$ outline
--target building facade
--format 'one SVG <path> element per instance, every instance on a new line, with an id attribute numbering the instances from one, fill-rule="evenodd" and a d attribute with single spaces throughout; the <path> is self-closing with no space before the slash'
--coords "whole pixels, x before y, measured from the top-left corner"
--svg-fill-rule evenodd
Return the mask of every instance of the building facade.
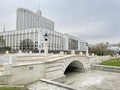
<path id="1" fill-rule="evenodd" d="M 29 10 L 21 8 L 18 8 L 17 11 L 17 21 L 16 30 L 11 31 L 3 32 L 0 33 L 0 36 L 4 38 L 6 42 L 6 46 L 8 46 L 12 48 L 14 50 L 24 50 L 25 44 L 24 46 L 23 42 L 26 43 L 26 47 L 27 46 L 29 41 L 30 43 L 28 44 L 33 44 L 31 45 L 30 45 L 29 49 L 33 48 L 33 50 L 44 50 L 44 36 L 46 32 L 49 36 L 48 43 L 48 47 L 49 51 L 67 51 L 71 50 L 82 51 L 86 51 L 86 41 L 80 39 L 80 38 L 72 36 L 72 35 L 65 34 L 58 32 L 54 30 L 54 22 L 40 15 L 42 15 L 42 14 L 40 10 L 36 13 L 33 12 Z M 27 42 L 24 42 L 25 41 Z"/>
<path id="2" fill-rule="evenodd" d="M 68 34 L 64 34 L 64 50 L 71 50 L 82 51 L 86 51 L 86 41 L 83 40 L 79 38 Z"/>
<path id="3" fill-rule="evenodd" d="M 0 33 L 0 36 L 4 38 L 6 41 L 6 46 L 8 46 L 15 50 L 19 50 L 20 48 L 20 44 L 23 40 L 27 40 L 28 39 L 32 40 L 33 44 L 33 49 L 36 50 L 34 49 L 38 50 L 38 49 L 42 50 L 45 48 L 43 47 L 44 41 L 44 37 L 43 37 L 45 33 L 48 33 L 49 35 L 49 42 L 48 40 L 49 46 L 49 50 L 63 50 L 63 34 L 55 31 L 44 29 L 46 28 L 29 28 L 31 29 L 17 30 L 11 31 Z"/>
<path id="4" fill-rule="evenodd" d="M 36 28 L 40 27 L 51 30 L 54 30 L 54 22 L 51 20 L 42 16 L 42 12 L 39 10 L 38 9 L 36 13 L 35 13 L 27 9 L 22 8 L 18 8 L 17 10 L 17 14 L 16 19 L 17 17 L 16 22 L 16 29 L 19 30 L 31 28 Z"/>

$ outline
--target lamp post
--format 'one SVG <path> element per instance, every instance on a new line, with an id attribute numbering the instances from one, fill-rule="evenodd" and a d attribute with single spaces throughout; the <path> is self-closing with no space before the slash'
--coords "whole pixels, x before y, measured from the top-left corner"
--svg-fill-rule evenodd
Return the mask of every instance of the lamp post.
<path id="1" fill-rule="evenodd" d="M 44 50 L 45 58 L 47 58 L 48 52 L 48 41 L 49 35 L 46 33 L 45 32 L 44 38 L 45 42 L 44 40 Z"/>
<path id="2" fill-rule="evenodd" d="M 88 43 L 86 43 L 86 56 L 89 56 L 88 49 Z"/>
<path id="3" fill-rule="evenodd" d="M 39 55 L 41 52 L 41 45 L 39 45 L 38 49 L 39 51 Z"/>

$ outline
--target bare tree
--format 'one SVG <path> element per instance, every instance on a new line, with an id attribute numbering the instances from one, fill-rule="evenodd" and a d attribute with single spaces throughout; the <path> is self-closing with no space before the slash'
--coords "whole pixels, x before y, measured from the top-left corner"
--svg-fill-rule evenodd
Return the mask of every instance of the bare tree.
<path id="1" fill-rule="evenodd" d="M 112 50 L 108 50 L 107 47 L 108 46 L 102 43 L 101 43 L 99 44 L 98 44 L 92 47 L 89 47 L 89 51 L 90 53 L 94 53 L 98 55 L 113 55 L 113 51 Z"/>
<path id="2" fill-rule="evenodd" d="M 32 51 L 34 47 L 34 44 L 32 40 L 30 39 L 23 39 L 25 40 L 21 41 L 20 46 L 20 50 L 28 51 Z"/>

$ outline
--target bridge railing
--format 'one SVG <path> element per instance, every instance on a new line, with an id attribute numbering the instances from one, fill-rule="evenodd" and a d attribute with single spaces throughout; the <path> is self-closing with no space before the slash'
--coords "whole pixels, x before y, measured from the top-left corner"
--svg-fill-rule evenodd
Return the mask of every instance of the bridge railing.
<path id="1" fill-rule="evenodd" d="M 11 71 L 11 66 L 13 65 L 9 64 L 0 64 L 0 75 L 10 75 Z"/>

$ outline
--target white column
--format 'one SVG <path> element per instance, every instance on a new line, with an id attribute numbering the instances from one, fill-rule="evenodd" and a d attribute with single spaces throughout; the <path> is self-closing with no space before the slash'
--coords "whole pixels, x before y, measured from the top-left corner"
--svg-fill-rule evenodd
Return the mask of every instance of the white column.
<path id="1" fill-rule="evenodd" d="M 22 53 L 21 49 L 20 51 L 19 49 L 19 53 Z"/>
<path id="2" fill-rule="evenodd" d="M 88 46 L 86 46 L 86 56 L 89 56 L 88 50 Z"/>
<path id="3" fill-rule="evenodd" d="M 93 52 L 92 55 L 93 56 L 95 56 Z"/>
<path id="4" fill-rule="evenodd" d="M 9 48 L 11 45 L 10 44 L 11 40 L 10 37 L 10 33 L 9 36 Z"/>
<path id="5" fill-rule="evenodd" d="M 15 34 L 14 38 L 15 44 L 14 42 L 15 47 L 14 47 L 16 51 L 16 32 L 13 34 Z"/>
<path id="6" fill-rule="evenodd" d="M 39 35 L 43 35 L 39 32 L 41 31 L 38 31 L 38 45 L 39 55 L 41 52 L 41 47 L 40 42 L 41 36 Z"/>
<path id="7" fill-rule="evenodd" d="M 32 54 L 32 51 L 29 51 L 30 54 Z"/>
<path id="8" fill-rule="evenodd" d="M 75 50 L 71 50 L 71 55 L 75 55 Z"/>
<path id="9" fill-rule="evenodd" d="M 63 56 L 64 54 L 64 52 L 62 51 L 60 51 L 60 56 Z"/>
<path id="10" fill-rule="evenodd" d="M 6 51 L 6 54 L 9 54 L 9 51 Z"/>
<path id="11" fill-rule="evenodd" d="M 36 41 L 36 35 L 35 31 L 36 33 L 35 29 L 33 34 L 34 38 L 34 41 Z"/>
<path id="12" fill-rule="evenodd" d="M 41 52 L 40 47 L 39 49 L 38 47 L 39 53 L 40 55 Z M 39 45 L 38 44 L 38 46 L 39 46 Z"/>
<path id="13" fill-rule="evenodd" d="M 16 64 L 16 56 L 9 56 L 9 64 Z"/>
<path id="14" fill-rule="evenodd" d="M 48 41 L 44 41 L 44 49 L 45 59 L 47 57 L 48 53 Z"/>
<path id="15" fill-rule="evenodd" d="M 13 33 L 11 33 L 11 47 L 13 50 Z"/>
<path id="16" fill-rule="evenodd" d="M 79 52 L 79 55 L 82 56 L 83 54 L 83 52 Z"/>
<path id="17" fill-rule="evenodd" d="M 6 75 L 11 75 L 11 65 L 13 64 L 5 64 L 4 66 L 5 70 L 4 68 L 5 72 Z"/>
<path id="18" fill-rule="evenodd" d="M 23 30 L 21 36 L 22 34 L 22 42 L 24 40 L 24 36 L 23 38 L 24 34 L 24 32 Z M 23 43 L 22 45 L 22 51 L 23 49 Z M 20 39 L 18 42 L 20 43 Z M 20 35 L 19 34 L 19 36 L 20 36 Z M 19 43 L 19 45 L 20 45 L 20 44 Z"/>

